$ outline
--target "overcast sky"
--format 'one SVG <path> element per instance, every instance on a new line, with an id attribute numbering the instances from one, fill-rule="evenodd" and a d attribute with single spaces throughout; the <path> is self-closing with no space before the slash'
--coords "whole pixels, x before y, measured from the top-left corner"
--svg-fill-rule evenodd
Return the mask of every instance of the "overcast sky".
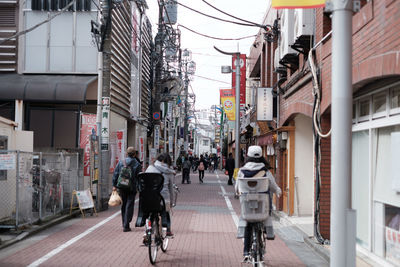
<path id="1" fill-rule="evenodd" d="M 231 57 L 219 53 L 212 47 L 215 46 L 224 51 L 231 52 L 240 52 L 249 55 L 250 47 L 253 43 L 255 39 L 254 37 L 238 41 L 223 41 L 206 38 L 191 32 L 181 27 L 181 44 L 182 49 L 187 48 L 193 52 L 192 60 L 196 62 L 196 71 L 194 79 L 190 84 L 193 89 L 196 96 L 195 109 L 209 108 L 214 104 L 219 104 L 219 88 L 231 88 L 231 74 L 221 74 L 221 65 L 231 65 Z M 237 25 L 216 20 L 197 13 L 178 5 L 178 23 L 200 33 L 215 37 L 224 38 L 238 38 L 251 35 L 256 35 L 260 29 L 256 27 L 250 27 Z M 250 1 L 238 0 L 206 0 L 207 2 L 224 11 L 237 17 L 261 24 L 264 15 L 270 4 L 270 0 L 254 0 Z M 204 13 L 217 17 L 229 20 L 236 20 L 219 12 L 209 6 L 201 0 L 177 0 L 181 3 Z M 157 30 L 158 14 L 158 7 L 157 0 L 147 0 L 149 8 L 146 12 L 152 21 L 154 38 Z M 197 76 L 209 78 L 217 81 L 208 80 Z M 191 93 L 190 87 L 188 92 Z"/>

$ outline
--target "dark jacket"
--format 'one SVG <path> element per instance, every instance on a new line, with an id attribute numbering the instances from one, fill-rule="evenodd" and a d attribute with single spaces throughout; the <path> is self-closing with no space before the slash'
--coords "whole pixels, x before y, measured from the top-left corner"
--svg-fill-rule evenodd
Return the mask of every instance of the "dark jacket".
<path id="1" fill-rule="evenodd" d="M 131 176 L 132 181 L 131 181 L 133 185 L 134 185 L 132 190 L 135 189 L 136 191 L 136 183 L 137 177 L 140 172 L 142 168 L 142 167 L 138 161 L 134 158 L 128 157 L 124 160 L 126 160 L 126 165 L 130 167 L 131 167 L 132 171 L 132 178 Z M 116 187 L 119 175 L 121 170 L 124 165 L 124 162 L 120 160 L 115 168 L 113 176 L 112 181 L 113 186 Z"/>
<path id="2" fill-rule="evenodd" d="M 233 158 L 228 158 L 226 161 L 225 165 L 225 169 L 229 172 L 233 172 L 235 167 L 235 162 Z"/>

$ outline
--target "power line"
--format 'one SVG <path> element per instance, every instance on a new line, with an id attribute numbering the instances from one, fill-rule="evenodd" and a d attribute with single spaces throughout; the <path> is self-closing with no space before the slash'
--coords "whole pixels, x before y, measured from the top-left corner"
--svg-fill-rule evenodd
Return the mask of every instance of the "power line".
<path id="1" fill-rule="evenodd" d="M 244 26 L 256 27 L 260 27 L 260 26 L 253 23 L 247 24 L 249 23 L 242 23 L 229 20 L 224 19 L 209 15 L 194 9 L 187 6 L 181 3 L 177 2 L 176 3 L 192 11 L 200 14 L 207 17 L 222 21 L 239 25 Z"/>
<path id="2" fill-rule="evenodd" d="M 201 0 L 205 3 L 216 10 L 226 15 L 234 18 L 241 21 L 251 24 L 251 26 L 255 26 L 257 27 L 264 28 L 266 27 L 260 24 L 256 23 L 246 20 L 239 18 L 228 13 L 221 10 L 207 2 L 208 1 L 203 0 Z"/>
<path id="3" fill-rule="evenodd" d="M 64 12 L 68 9 L 74 4 L 76 0 L 73 0 L 66 6 L 58 12 L 51 16 L 47 19 L 37 24 L 30 28 L 19 32 L 10 37 L 4 39 L 0 41 L 0 45 L 1 44 L 9 40 L 13 39 L 29 32 L 50 21 L 59 15 Z"/>
<path id="4" fill-rule="evenodd" d="M 178 27 L 181 27 L 186 29 L 194 33 L 202 36 L 208 38 L 218 40 L 231 40 L 240 40 L 248 38 L 253 38 L 257 36 L 258 35 L 253 35 L 237 38 L 223 38 L 215 37 L 200 33 L 180 24 L 178 24 Z"/>
<path id="5" fill-rule="evenodd" d="M 198 77 L 204 79 L 213 81 L 227 84 L 232 84 L 228 82 L 227 82 L 214 79 L 203 76 L 198 75 L 194 75 L 192 76 Z"/>

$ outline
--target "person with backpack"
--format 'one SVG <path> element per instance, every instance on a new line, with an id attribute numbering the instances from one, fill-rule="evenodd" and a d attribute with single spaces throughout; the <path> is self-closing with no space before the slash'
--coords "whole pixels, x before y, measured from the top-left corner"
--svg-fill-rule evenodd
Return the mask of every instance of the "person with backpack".
<path id="1" fill-rule="evenodd" d="M 127 151 L 127 158 L 123 160 L 120 160 L 115 168 L 112 180 L 113 187 L 113 191 L 118 190 L 120 196 L 122 200 L 121 211 L 123 230 L 123 232 L 127 232 L 131 231 L 130 224 L 132 220 L 134 212 L 134 204 L 136 193 L 136 183 L 138 173 L 141 171 L 142 167 L 139 162 L 135 158 L 135 149 L 132 147 L 128 147 L 126 153 Z"/>
<path id="2" fill-rule="evenodd" d="M 239 169 L 238 178 L 267 177 L 269 181 L 269 187 L 264 189 L 269 191 L 268 195 L 270 204 L 270 210 L 272 205 L 272 194 L 275 193 L 279 198 L 282 192 L 279 186 L 276 184 L 275 179 L 271 172 L 269 170 L 270 167 L 268 163 L 262 155 L 262 148 L 259 146 L 250 146 L 248 149 L 247 157 L 245 165 Z M 251 233 L 250 228 L 246 226 L 244 234 L 244 248 L 243 253 L 245 260 L 249 256 L 249 252 L 251 240 Z M 270 213 L 270 215 L 264 223 L 265 228 L 268 241 L 269 240 L 274 240 L 275 238 L 272 221 L 272 217 Z M 239 191 L 239 183 L 235 183 L 235 191 L 238 195 Z"/>
<path id="3" fill-rule="evenodd" d="M 204 171 L 207 167 L 207 163 L 202 154 L 200 157 L 198 169 L 199 171 L 199 182 L 202 183 L 203 183 L 204 173 Z"/>

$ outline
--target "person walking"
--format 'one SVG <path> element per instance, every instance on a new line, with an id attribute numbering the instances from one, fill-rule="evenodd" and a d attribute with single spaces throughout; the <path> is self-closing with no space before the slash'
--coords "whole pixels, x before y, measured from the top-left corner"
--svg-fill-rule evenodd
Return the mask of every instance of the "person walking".
<path id="1" fill-rule="evenodd" d="M 154 163 L 154 165 L 150 165 L 145 172 L 148 173 L 161 173 L 164 178 L 164 182 L 163 187 L 160 193 L 164 199 L 165 203 L 165 207 L 167 224 L 167 236 L 173 236 L 171 229 L 171 211 L 173 200 L 174 189 L 173 188 L 175 176 L 176 172 L 171 168 L 172 163 L 172 159 L 168 153 L 164 153 L 159 155 L 157 159 Z"/>
<path id="2" fill-rule="evenodd" d="M 186 179 L 186 181 L 189 185 L 190 183 L 190 172 L 191 164 L 187 157 L 185 157 L 185 159 L 183 163 L 182 170 L 182 183 L 183 185 Z"/>
<path id="3" fill-rule="evenodd" d="M 233 181 L 232 181 L 235 165 L 235 163 L 232 152 L 231 154 L 230 152 L 228 158 L 226 161 L 225 165 L 225 169 L 228 173 L 229 178 L 228 181 L 228 185 L 233 185 Z"/>
<path id="4" fill-rule="evenodd" d="M 202 154 L 200 157 L 198 169 L 199 171 L 199 182 L 202 183 L 203 183 L 204 175 L 204 171 L 207 167 L 207 165 L 206 161 L 203 156 Z"/>
<path id="5" fill-rule="evenodd" d="M 127 232 L 131 231 L 130 224 L 132 220 L 134 212 L 134 202 L 136 194 L 137 175 L 141 171 L 142 167 L 139 162 L 135 158 L 135 151 L 133 147 L 128 147 L 126 153 L 127 151 L 127 158 L 119 161 L 114 171 L 112 181 L 113 187 L 113 191 L 118 190 L 120 196 L 122 200 L 121 211 L 122 220 L 123 232 Z M 130 188 L 123 188 L 122 185 L 118 185 L 118 181 L 121 175 L 129 175 L 130 184 Z"/>
<path id="6" fill-rule="evenodd" d="M 276 184 L 275 179 L 271 172 L 269 170 L 269 164 L 262 155 L 262 148 L 259 146 L 250 146 L 248 150 L 247 157 L 245 165 L 241 168 L 238 173 L 238 178 L 261 177 L 267 177 L 269 181 L 269 184 L 265 191 L 269 191 L 268 195 L 270 204 L 270 210 L 272 205 L 272 194 L 275 193 L 279 198 L 282 192 L 279 186 Z M 243 248 L 244 261 L 246 261 L 249 255 L 249 252 L 251 240 L 251 233 L 250 228 L 246 226 L 244 234 L 244 250 Z M 264 222 L 264 226 L 266 231 L 267 239 L 270 240 L 276 239 L 275 238 L 272 221 L 271 213 Z M 238 183 L 236 183 L 235 188 L 235 193 L 240 193 Z M 269 213 L 270 211 L 264 211 Z"/>

